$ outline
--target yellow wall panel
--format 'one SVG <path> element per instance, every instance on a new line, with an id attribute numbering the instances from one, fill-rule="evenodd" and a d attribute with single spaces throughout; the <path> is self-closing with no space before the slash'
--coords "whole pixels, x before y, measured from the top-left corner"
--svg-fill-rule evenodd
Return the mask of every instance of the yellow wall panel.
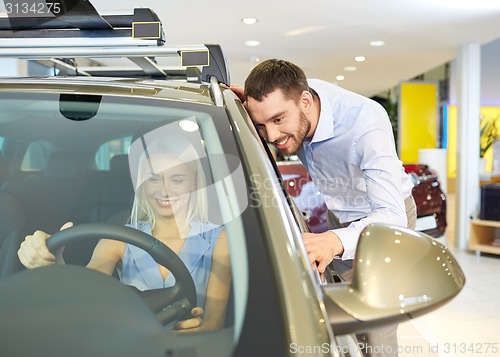
<path id="1" fill-rule="evenodd" d="M 447 111 L 447 118 L 443 119 L 447 120 L 447 142 L 448 164 L 448 178 L 456 178 L 457 162 L 457 125 L 457 110 L 456 106 L 448 106 Z"/>
<path id="2" fill-rule="evenodd" d="M 399 155 L 404 164 L 418 163 L 418 150 L 424 148 L 437 148 L 438 100 L 438 88 L 437 83 L 421 82 L 412 81 L 400 83 L 399 112 Z"/>

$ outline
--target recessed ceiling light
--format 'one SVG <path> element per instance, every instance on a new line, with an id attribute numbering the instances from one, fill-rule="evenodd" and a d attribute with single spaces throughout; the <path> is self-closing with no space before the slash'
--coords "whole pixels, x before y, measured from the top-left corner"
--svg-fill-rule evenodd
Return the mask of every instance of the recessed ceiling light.
<path id="1" fill-rule="evenodd" d="M 373 40 L 375 41 L 370 41 L 370 45 L 376 47 L 384 46 L 385 44 L 385 42 L 381 40 Z"/>
<path id="2" fill-rule="evenodd" d="M 367 59 L 363 56 L 356 56 L 355 59 L 355 61 L 360 62 L 366 61 L 364 60 Z"/>
<path id="3" fill-rule="evenodd" d="M 345 69 L 343 70 L 348 71 L 355 71 L 358 69 L 354 66 L 347 66 L 343 68 Z"/>
<path id="4" fill-rule="evenodd" d="M 252 17 L 245 17 L 247 18 L 243 18 L 242 21 L 244 24 L 251 25 L 256 23 L 257 21 L 257 19 Z"/>
<path id="5" fill-rule="evenodd" d="M 252 40 L 250 40 L 245 42 L 245 45 L 251 47 L 259 46 L 260 45 L 260 41 Z"/>
<path id="6" fill-rule="evenodd" d="M 251 56 L 250 58 L 250 62 L 252 62 L 257 63 L 261 61 L 261 59 L 259 57 L 255 56 Z"/>
<path id="7" fill-rule="evenodd" d="M 337 75 L 336 78 L 338 81 L 341 81 L 345 79 L 346 78 L 342 75 Z"/>

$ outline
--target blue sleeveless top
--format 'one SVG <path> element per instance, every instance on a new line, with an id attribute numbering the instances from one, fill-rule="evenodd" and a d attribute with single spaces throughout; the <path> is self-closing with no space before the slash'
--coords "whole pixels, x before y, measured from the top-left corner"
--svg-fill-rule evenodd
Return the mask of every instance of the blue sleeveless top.
<path id="1" fill-rule="evenodd" d="M 197 306 L 204 308 L 206 293 L 214 249 L 218 238 L 223 227 L 209 222 L 204 223 L 192 221 L 190 224 L 190 231 L 178 255 L 185 264 L 193 279 L 197 294 Z M 141 249 L 127 243 L 123 259 L 120 280 L 125 284 L 134 286 L 141 290 L 145 290 L 169 287 L 175 285 L 175 278 L 170 272 L 164 282 L 160 271 L 158 265 L 150 255 Z M 151 234 L 151 228 L 150 224 L 140 223 L 138 229 L 148 234 Z"/>

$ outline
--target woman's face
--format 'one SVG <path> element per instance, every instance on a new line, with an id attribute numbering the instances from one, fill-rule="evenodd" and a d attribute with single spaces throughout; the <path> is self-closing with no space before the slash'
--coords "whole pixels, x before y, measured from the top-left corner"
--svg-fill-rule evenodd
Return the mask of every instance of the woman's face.
<path id="1" fill-rule="evenodd" d="M 152 171 L 146 162 L 144 181 L 144 191 L 146 199 L 152 208 L 156 218 L 185 217 L 187 210 L 190 193 L 195 190 L 195 171 L 189 165 L 171 157 L 163 155 L 152 155 L 151 158 Z"/>

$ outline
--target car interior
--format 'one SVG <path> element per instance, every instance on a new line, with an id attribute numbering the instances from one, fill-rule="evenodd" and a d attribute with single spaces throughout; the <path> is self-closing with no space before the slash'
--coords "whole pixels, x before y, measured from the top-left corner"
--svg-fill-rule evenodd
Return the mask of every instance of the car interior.
<path id="1" fill-rule="evenodd" d="M 157 104 L 146 109 L 143 104 L 129 103 L 125 106 L 120 98 L 103 99 L 99 114 L 87 120 L 72 120 L 65 117 L 58 108 L 59 98 L 57 94 L 18 94 L 17 99 L 12 99 L 12 94 L 3 93 L 0 97 L 0 102 L 10 101 L 11 108 L 20 107 L 14 114 L 0 116 L 3 179 L 0 188 L 0 210 L 2 221 L 0 235 L 0 259 L 1 277 L 24 269 L 17 258 L 17 251 L 25 236 L 40 229 L 51 234 L 58 232 L 64 223 L 70 221 L 77 225 L 84 223 L 109 223 L 122 226 L 128 222 L 135 192 L 131 171 L 130 163 L 133 158 L 129 157 L 131 143 L 148 136 L 157 129 L 178 133 L 199 142 L 199 150 L 208 150 L 203 145 L 216 142 L 218 137 L 208 140 L 210 133 L 218 133 L 205 124 L 206 136 L 201 141 L 200 130 L 195 133 L 185 132 L 178 127 L 179 118 L 211 118 L 205 113 L 163 107 Z M 212 174 L 214 161 L 202 161 L 209 183 L 210 216 L 212 221 L 224 223 L 214 183 L 219 174 L 223 175 L 226 157 L 222 155 L 212 155 L 220 172 Z M 99 237 L 73 243 L 65 247 L 64 258 L 67 264 L 87 265 Z M 137 112 L 145 111 L 151 114 L 137 119 Z M 231 155 L 229 166 L 239 165 Z M 164 115 L 170 112 L 172 117 Z"/>

